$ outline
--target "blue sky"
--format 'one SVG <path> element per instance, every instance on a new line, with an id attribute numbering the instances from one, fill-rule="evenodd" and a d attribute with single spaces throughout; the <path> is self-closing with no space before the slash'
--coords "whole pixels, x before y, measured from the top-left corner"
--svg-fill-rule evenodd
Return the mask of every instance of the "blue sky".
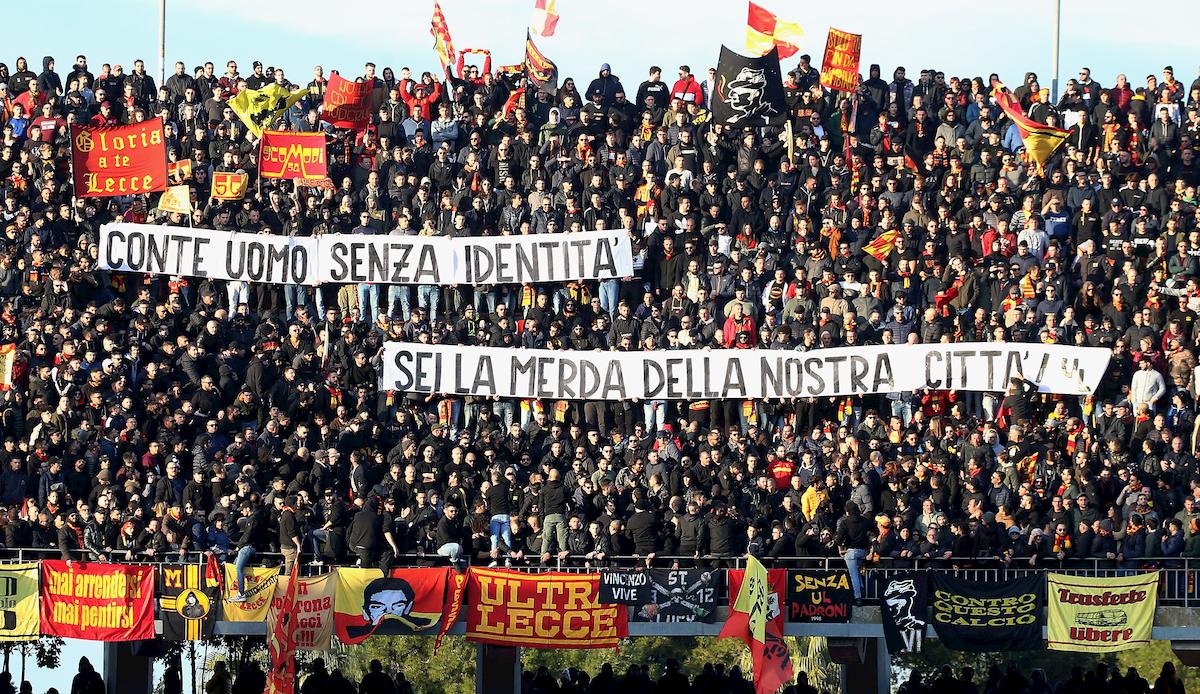
<path id="1" fill-rule="evenodd" d="M 437 69 L 428 29 L 433 0 L 291 0 L 285 3 L 236 0 L 168 0 L 167 58 L 196 65 L 210 58 L 222 72 L 225 59 L 235 58 L 246 74 L 253 59 L 283 66 L 292 80 L 307 79 L 315 64 L 357 75 L 367 59 L 383 66 Z M 902 11 L 893 2 L 799 2 L 795 0 L 760 0 L 760 4 L 802 25 L 807 33 L 801 48 L 819 62 L 829 25 L 863 34 L 863 65 L 879 61 L 888 75 L 895 65 L 906 65 L 911 77 L 924 66 L 935 66 L 950 74 L 985 76 L 994 70 L 1011 83 L 1029 69 L 1038 72 L 1047 87 L 1051 70 L 1052 0 L 1011 0 L 1002 6 L 967 1 L 923 0 Z M 670 76 L 681 62 L 699 71 L 714 64 L 720 43 L 741 47 L 746 9 L 741 0 L 608 0 L 604 2 L 558 0 L 559 22 L 557 36 L 539 41 L 539 46 L 567 74 L 580 81 L 593 76 L 602 62 L 609 62 L 629 89 L 635 89 L 651 63 L 662 65 Z M 1086 64 L 1104 85 L 1111 85 L 1117 72 L 1126 72 L 1135 84 L 1172 63 L 1179 78 L 1189 83 L 1197 74 L 1194 47 L 1188 45 L 1184 22 L 1163 21 L 1133 30 L 1130 4 L 1125 0 L 1064 0 L 1061 75 L 1064 81 Z M 44 16 L 30 11 L 28 20 L 9 16 L 3 59 L 11 67 L 17 54 L 40 66 L 41 55 L 52 54 L 67 68 L 77 52 L 88 55 L 90 63 L 121 62 L 130 70 L 133 58 L 142 57 L 153 72 L 157 64 L 157 0 L 106 0 L 102 11 L 90 2 L 71 0 L 56 5 L 54 29 L 48 32 Z M 499 64 L 519 62 L 532 0 L 443 0 L 442 7 L 457 47 L 489 48 Z M 1195 5 L 1187 0 L 1158 0 L 1154 17 L 1195 18 Z"/>

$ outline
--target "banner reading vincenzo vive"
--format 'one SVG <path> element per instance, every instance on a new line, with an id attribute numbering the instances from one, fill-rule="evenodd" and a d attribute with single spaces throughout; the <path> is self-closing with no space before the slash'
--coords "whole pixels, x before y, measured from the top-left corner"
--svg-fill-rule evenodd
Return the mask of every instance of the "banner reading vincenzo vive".
<path id="1" fill-rule="evenodd" d="M 1134 649 L 1149 643 L 1154 621 L 1159 573 L 1155 571 L 1126 577 L 1089 578 L 1053 573 L 1048 574 L 1048 648 L 1052 650 L 1090 652 L 1108 652 Z"/>
<path id="2" fill-rule="evenodd" d="M 950 649 L 973 652 L 989 652 L 1042 649 L 1042 630 L 1044 623 L 1045 582 L 1040 574 L 1004 581 L 965 581 L 947 573 L 932 572 L 930 576 L 929 623 L 934 627 L 941 642 Z"/>

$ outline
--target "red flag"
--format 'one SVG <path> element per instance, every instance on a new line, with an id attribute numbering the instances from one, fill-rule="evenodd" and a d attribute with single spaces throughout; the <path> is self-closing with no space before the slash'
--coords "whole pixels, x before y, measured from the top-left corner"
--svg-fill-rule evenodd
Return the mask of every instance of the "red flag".
<path id="1" fill-rule="evenodd" d="M 224 570 L 214 554 L 210 554 L 207 559 L 204 571 L 205 583 L 206 587 L 214 587 L 223 589 L 222 582 L 223 584 Z"/>
<path id="2" fill-rule="evenodd" d="M 455 64 L 456 54 L 446 20 L 439 3 L 435 1 L 430 31 L 435 40 L 434 47 L 444 71 L 449 66 Z"/>
<path id="3" fill-rule="evenodd" d="M 787 577 L 785 569 L 766 570 L 756 558 L 748 557 L 748 570 L 730 570 L 728 574 L 730 597 L 730 612 L 718 638 L 739 638 L 750 648 L 753 660 L 753 676 L 756 694 L 774 694 L 783 686 L 791 682 L 794 677 L 790 654 L 782 635 L 784 617 L 780 608 L 786 593 Z M 761 641 L 756 634 L 761 625 L 762 631 Z"/>
<path id="4" fill-rule="evenodd" d="M 449 599 L 444 602 L 440 628 L 435 641 L 435 652 L 440 648 L 443 638 L 457 620 L 461 611 L 467 582 L 466 573 L 454 572 L 447 583 L 447 589 L 450 593 Z"/>
<path id="5" fill-rule="evenodd" d="M 328 82 L 321 119 L 337 128 L 345 128 L 359 130 L 364 130 L 371 124 L 371 112 L 370 105 L 373 87 L 371 83 L 346 80 L 338 72 L 333 72 Z"/>
<path id="6" fill-rule="evenodd" d="M 555 0 L 535 0 L 535 6 L 530 28 L 533 33 L 545 37 L 550 37 L 554 35 L 559 16 L 555 8 Z"/>
<path id="7" fill-rule="evenodd" d="M 883 262 L 892 251 L 899 235 L 899 230 L 890 230 L 885 232 L 862 248 L 864 251 L 881 262 Z"/>
<path id="8" fill-rule="evenodd" d="M 299 562 L 294 562 L 285 596 L 277 612 L 278 617 L 268 636 L 268 648 L 271 661 L 271 671 L 268 678 L 267 694 L 293 694 L 295 682 L 295 669 L 294 654 L 296 650 L 295 629 L 295 606 L 297 589 L 299 582 Z"/>

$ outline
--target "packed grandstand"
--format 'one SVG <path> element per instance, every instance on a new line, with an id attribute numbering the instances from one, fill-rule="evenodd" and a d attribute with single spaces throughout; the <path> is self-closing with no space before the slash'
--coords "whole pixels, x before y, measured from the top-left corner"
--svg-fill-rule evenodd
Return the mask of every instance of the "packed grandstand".
<path id="1" fill-rule="evenodd" d="M 1055 99 L 1033 73 L 1009 90 L 996 79 L 895 68 L 887 80 L 877 64 L 848 92 L 830 89 L 808 56 L 785 62 L 778 99 L 749 67 L 728 85 L 717 68 L 618 77 L 604 64 L 595 78 L 562 80 L 530 41 L 521 70 L 448 63 L 440 75 L 366 64 L 359 75 L 316 70 L 292 83 L 280 67 L 178 63 L 162 85 L 138 61 L 92 67 L 82 54 L 65 70 L 47 55 L 36 74 L 24 57 L 0 68 L 0 179 L 4 188 L 0 288 L 3 543 L 9 557 L 118 564 L 228 562 L 232 605 L 249 602 L 258 565 L 364 568 L 477 567 L 473 582 L 509 567 L 666 570 L 690 582 L 753 557 L 770 567 L 849 568 L 842 604 L 880 597 L 860 569 L 1080 567 L 1131 574 L 1200 556 L 1195 350 L 1200 343 L 1199 78 L 1187 87 L 1168 66 L 1136 87 L 1123 75 L 1104 87 L 1084 67 Z M 724 362 L 719 387 L 687 361 L 701 350 Z M 733 375 L 762 352 L 760 389 L 738 386 Z M 771 374 L 766 355 L 792 354 L 798 380 Z M 236 237 L 244 252 L 210 264 L 204 251 Z M 587 368 L 620 382 L 580 398 Z M 1078 619 L 1095 630 L 1125 625 L 1101 609 Z M 1077 354 L 1074 370 L 1046 373 L 1052 355 Z M 644 383 L 621 381 L 622 368 L 637 363 Z M 1186 597 L 1195 587 L 1170 583 L 1169 597 Z M 43 596 L 58 574 L 45 566 Z"/>

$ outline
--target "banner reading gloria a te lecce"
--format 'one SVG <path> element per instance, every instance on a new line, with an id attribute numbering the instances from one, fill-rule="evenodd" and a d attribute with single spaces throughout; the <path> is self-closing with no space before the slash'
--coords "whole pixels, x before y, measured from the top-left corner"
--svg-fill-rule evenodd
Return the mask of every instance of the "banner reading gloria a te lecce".
<path id="1" fill-rule="evenodd" d="M 152 639 L 155 635 L 154 612 L 154 568 L 149 566 L 74 562 L 70 564 L 60 560 L 42 560 L 41 630 L 43 634 L 62 637 L 103 641 L 122 641 Z"/>
<path id="2" fill-rule="evenodd" d="M 598 603 L 599 574 L 550 573 L 530 574 L 510 570 L 473 568 L 468 571 L 466 636 L 467 640 L 498 645 L 553 649 L 566 648 L 615 648 L 620 639 L 628 635 L 627 612 L 624 606 Z"/>
<path id="3" fill-rule="evenodd" d="M 1148 644 L 1151 638 L 1160 572 L 1153 571 L 1132 576 L 1105 578 L 1091 578 L 1053 573 L 1047 575 L 1048 591 L 1047 647 L 1052 650 L 1092 652 L 1107 652 L 1133 649 Z"/>
<path id="4" fill-rule="evenodd" d="M 76 195 L 83 197 L 120 196 L 164 191 L 168 184 L 167 156 L 162 120 L 155 118 L 141 123 L 113 126 L 71 125 L 73 179 Z"/>
<path id="5" fill-rule="evenodd" d="M 741 399 L 844 396 L 927 389 L 1004 391 L 1016 375 L 1032 380 L 1042 392 L 1081 395 L 1091 393 L 1106 369 L 1111 352 L 1104 348 L 1002 343 L 942 343 L 923 345 L 845 347 L 800 352 L 789 350 L 678 350 L 639 352 L 542 350 L 389 342 L 384 347 L 381 390 L 526 398 L 598 400 L 655 399 Z"/>
<path id="6" fill-rule="evenodd" d="M 622 278 L 633 274 L 632 246 L 628 233 L 622 230 L 602 230 L 560 234 L 457 238 L 385 235 L 333 234 L 316 237 L 295 237 L 128 223 L 102 225 L 99 248 L 100 265 L 109 270 L 281 284 L 314 285 L 325 283 L 442 284 L 522 284 Z"/>

